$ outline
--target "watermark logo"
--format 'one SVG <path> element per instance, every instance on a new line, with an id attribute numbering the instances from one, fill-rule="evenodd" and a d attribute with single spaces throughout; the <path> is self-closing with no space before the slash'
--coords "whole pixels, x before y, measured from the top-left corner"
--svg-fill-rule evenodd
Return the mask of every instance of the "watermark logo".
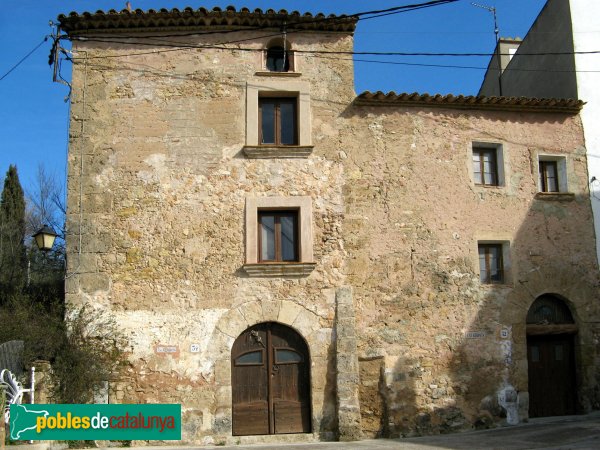
<path id="1" fill-rule="evenodd" d="M 10 405 L 10 430 L 9 435 L 12 440 L 181 440 L 181 404 L 65 404 L 38 404 L 36 405 Z"/>

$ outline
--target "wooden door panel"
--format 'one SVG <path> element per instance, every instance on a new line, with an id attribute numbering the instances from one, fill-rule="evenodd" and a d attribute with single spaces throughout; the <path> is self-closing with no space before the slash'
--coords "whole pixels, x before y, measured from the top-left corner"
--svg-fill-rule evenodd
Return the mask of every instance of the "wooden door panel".
<path id="1" fill-rule="evenodd" d="M 528 336 L 528 361 L 530 406 L 529 413 L 530 417 L 540 417 L 575 414 L 576 410 L 575 399 L 576 395 L 573 335 L 559 335 L 549 336 L 543 335 L 541 336 Z"/>
<path id="2" fill-rule="evenodd" d="M 304 433 L 310 430 L 310 412 L 309 405 L 305 403 L 290 401 L 275 400 L 274 403 L 275 434 L 296 433 Z"/>
<path id="3" fill-rule="evenodd" d="M 266 347 L 267 339 L 267 331 L 264 326 L 259 325 L 244 332 L 235 342 L 232 349 L 232 429 L 233 435 L 252 435 L 269 433 L 268 388 L 267 351 Z"/>
<path id="4" fill-rule="evenodd" d="M 252 402 L 236 405 L 234 402 L 233 411 L 233 435 L 256 435 L 269 434 L 269 426 L 268 401 L 262 402 Z"/>

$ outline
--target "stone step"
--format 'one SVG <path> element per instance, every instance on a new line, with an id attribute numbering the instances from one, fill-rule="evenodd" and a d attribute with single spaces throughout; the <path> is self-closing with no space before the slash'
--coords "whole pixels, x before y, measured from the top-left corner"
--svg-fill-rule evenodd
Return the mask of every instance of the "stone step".
<path id="1" fill-rule="evenodd" d="M 244 436 L 233 436 L 227 439 L 227 444 L 251 445 L 254 444 L 274 444 L 297 443 L 308 443 L 319 442 L 318 436 L 312 433 L 301 433 L 299 434 L 284 434 L 266 435 Z"/>

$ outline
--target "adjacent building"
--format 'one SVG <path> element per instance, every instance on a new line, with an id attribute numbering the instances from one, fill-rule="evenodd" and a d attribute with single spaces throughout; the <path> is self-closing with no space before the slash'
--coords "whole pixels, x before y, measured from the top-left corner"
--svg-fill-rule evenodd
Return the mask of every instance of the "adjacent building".
<path id="1" fill-rule="evenodd" d="M 600 133 L 597 126 L 600 115 L 600 94 L 597 88 L 600 69 L 600 59 L 598 55 L 600 48 L 600 38 L 598 34 L 596 17 L 600 14 L 600 3 L 593 0 L 548 0 L 523 41 L 507 39 L 501 40 L 498 48 L 501 60 L 501 75 L 499 83 L 497 58 L 493 57 L 480 89 L 479 95 L 499 95 L 500 81 L 502 88 L 502 96 L 523 96 L 541 98 L 578 98 L 583 100 L 586 104 L 581 113 L 588 160 L 589 192 L 595 221 L 597 255 L 600 259 L 600 192 Z"/>
<path id="2" fill-rule="evenodd" d="M 109 402 L 182 403 L 185 442 L 249 442 L 253 440 L 340 439 L 437 433 L 523 421 L 529 417 L 583 412 L 598 408 L 599 277 L 589 195 L 586 149 L 580 113 L 583 103 L 575 99 L 441 96 L 353 92 L 353 61 L 342 54 L 353 49 L 354 18 L 270 10 L 201 9 L 101 12 L 60 16 L 60 28 L 73 42 L 72 104 L 68 177 L 67 302 L 72 309 L 86 303 L 113 315 L 127 337 L 130 366 L 110 381 Z"/>

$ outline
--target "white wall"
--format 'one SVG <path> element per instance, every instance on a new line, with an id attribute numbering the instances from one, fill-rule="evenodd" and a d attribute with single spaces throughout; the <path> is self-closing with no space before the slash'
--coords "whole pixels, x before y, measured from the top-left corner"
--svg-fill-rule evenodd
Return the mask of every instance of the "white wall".
<path id="1" fill-rule="evenodd" d="M 591 201 L 594 217 L 594 222 L 596 238 L 596 248 L 598 259 L 600 260 L 600 54 L 593 54 L 587 55 L 575 54 L 575 65 L 577 72 L 578 97 L 586 102 L 581 115 L 583 123 L 587 152 L 589 178 L 596 177 L 599 181 L 590 183 Z M 570 4 L 572 20 L 574 47 L 575 52 L 590 51 L 600 51 L 600 0 L 571 0 Z"/>

